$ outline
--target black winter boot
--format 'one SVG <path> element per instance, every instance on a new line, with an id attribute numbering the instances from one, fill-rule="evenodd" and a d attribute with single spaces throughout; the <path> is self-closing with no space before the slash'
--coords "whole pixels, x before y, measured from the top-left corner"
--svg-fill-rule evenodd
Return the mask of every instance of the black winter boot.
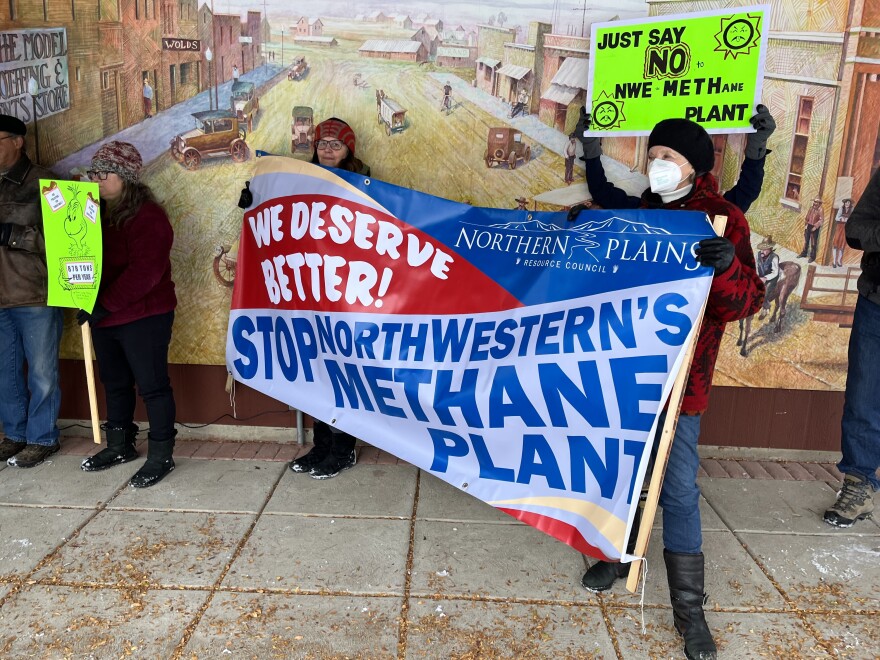
<path id="1" fill-rule="evenodd" d="M 676 554 L 664 549 L 664 558 L 668 575 L 668 580 L 676 630 L 682 635 L 685 645 L 685 655 L 690 660 L 715 660 L 717 656 L 717 649 L 703 612 L 706 596 L 704 592 L 704 554 Z"/>
<path id="2" fill-rule="evenodd" d="M 164 440 L 156 440 L 151 437 L 149 439 L 147 460 L 129 481 L 129 485 L 136 488 L 143 488 L 152 486 L 159 482 L 170 472 L 174 470 L 175 466 L 172 456 L 174 444 L 174 438 L 177 434 L 176 429 L 171 438 Z"/>
<path id="3" fill-rule="evenodd" d="M 322 480 L 335 477 L 342 471 L 349 469 L 356 464 L 355 437 L 343 432 L 333 429 L 331 433 L 331 449 L 328 455 L 309 472 L 310 476 L 315 479 Z"/>
<path id="4" fill-rule="evenodd" d="M 582 586 L 588 590 L 596 593 L 608 590 L 616 580 L 626 576 L 630 569 L 630 564 L 618 562 L 608 562 L 600 560 L 591 566 L 582 577 Z M 627 545 L 627 555 L 634 552 L 637 539 L 639 525 L 641 520 L 642 509 L 641 505 L 637 508 Z"/>
<path id="5" fill-rule="evenodd" d="M 319 420 L 315 420 L 313 426 L 313 449 L 306 454 L 296 459 L 289 464 L 289 469 L 295 473 L 308 473 L 328 456 L 331 451 L 331 433 L 329 425 Z"/>
<path id="6" fill-rule="evenodd" d="M 85 471 L 100 471 L 133 460 L 139 456 L 135 448 L 136 437 L 139 429 L 136 425 L 131 424 L 127 427 L 113 426 L 104 423 L 101 427 L 105 432 L 107 447 L 82 462 L 81 469 Z"/>

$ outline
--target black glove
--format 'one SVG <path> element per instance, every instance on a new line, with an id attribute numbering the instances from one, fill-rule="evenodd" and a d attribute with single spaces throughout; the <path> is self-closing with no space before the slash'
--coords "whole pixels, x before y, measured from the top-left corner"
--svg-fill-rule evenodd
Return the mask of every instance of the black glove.
<path id="1" fill-rule="evenodd" d="M 96 303 L 91 314 L 82 309 L 77 312 L 76 317 L 77 322 L 81 325 L 87 322 L 89 322 L 91 326 L 94 326 L 103 319 L 108 316 L 110 312 L 98 303 Z"/>
<path id="2" fill-rule="evenodd" d="M 714 268 L 716 274 L 726 271 L 731 265 L 735 256 L 735 249 L 733 243 L 725 237 L 719 236 L 705 239 L 699 242 L 699 246 L 696 251 L 696 256 L 697 260 L 701 265 Z"/>
<path id="3" fill-rule="evenodd" d="M 249 181 L 246 181 L 245 188 L 242 189 L 238 203 L 238 206 L 243 209 L 247 209 L 252 205 L 253 201 L 253 195 L 249 188 Z"/>
<path id="4" fill-rule="evenodd" d="M 591 124 L 591 115 L 587 113 L 584 107 L 581 107 L 579 120 L 574 130 L 582 145 L 584 154 L 581 160 L 584 160 L 601 157 L 602 153 L 600 138 L 594 137 L 584 137 L 583 133 L 589 129 Z"/>
<path id="5" fill-rule="evenodd" d="M 2 223 L 0 226 L 0 246 L 8 246 L 11 236 L 12 230 L 14 225 L 11 223 Z"/>
<path id="6" fill-rule="evenodd" d="M 776 123 L 766 106 L 760 104 L 756 106 L 757 113 L 749 121 L 756 130 L 756 132 L 747 135 L 745 151 L 745 157 L 752 159 L 761 159 L 766 155 L 767 151 L 766 147 L 768 139 L 776 129 Z"/>
<path id="7" fill-rule="evenodd" d="M 568 212 L 567 219 L 568 221 L 572 221 L 576 220 L 580 212 L 590 208 L 590 204 L 586 203 L 580 203 L 571 207 Z"/>

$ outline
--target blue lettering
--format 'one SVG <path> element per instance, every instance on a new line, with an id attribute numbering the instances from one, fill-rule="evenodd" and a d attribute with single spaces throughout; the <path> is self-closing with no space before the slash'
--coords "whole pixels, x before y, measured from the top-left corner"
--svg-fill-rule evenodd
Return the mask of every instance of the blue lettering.
<path id="1" fill-rule="evenodd" d="M 621 303 L 621 316 L 618 317 L 612 302 L 606 302 L 601 305 L 599 314 L 600 336 L 600 344 L 603 350 L 612 350 L 610 332 L 611 330 L 625 348 L 636 348 L 636 343 L 632 318 L 632 299 L 623 299 Z"/>
<path id="2" fill-rule="evenodd" d="M 558 342 L 548 344 L 549 339 L 559 334 L 559 327 L 553 324 L 562 321 L 565 312 L 561 311 L 548 313 L 543 316 L 537 339 L 535 355 L 542 355 L 557 354 L 560 352 Z"/>
<path id="3" fill-rule="evenodd" d="M 481 349 L 491 340 L 491 333 L 495 326 L 495 322 L 477 322 L 474 327 L 474 336 L 471 347 L 470 358 L 471 361 L 480 361 L 488 359 L 489 355 L 489 349 Z"/>
<path id="4" fill-rule="evenodd" d="M 423 422 L 428 422 L 429 420 L 422 407 L 419 398 L 419 386 L 423 384 L 429 384 L 432 379 L 433 372 L 426 369 L 406 369 L 394 369 L 394 378 L 395 382 L 402 382 L 404 386 L 404 393 L 407 400 L 408 404 L 416 419 Z"/>
<path id="5" fill-rule="evenodd" d="M 578 365 L 580 380 L 580 387 L 573 382 L 558 363 L 538 364 L 539 379 L 551 422 L 554 427 L 564 427 L 568 425 L 563 404 L 563 399 L 569 404 L 594 428 L 608 427 L 609 423 L 596 361 L 580 361 Z"/>
<path id="6" fill-rule="evenodd" d="M 567 315 L 563 333 L 563 352 L 568 353 L 575 352 L 574 341 L 576 337 L 583 352 L 594 352 L 595 348 L 589 335 L 589 331 L 595 319 L 595 312 L 593 308 L 589 307 L 582 307 L 575 309 L 569 310 Z"/>
<path id="7" fill-rule="evenodd" d="M 306 382 L 314 382 L 314 377 L 311 365 L 311 361 L 317 359 L 318 353 L 317 342 L 313 328 L 310 322 L 304 318 L 294 318 L 292 322 L 297 348 Z"/>
<path id="8" fill-rule="evenodd" d="M 448 320 L 445 333 L 443 329 L 443 319 L 432 319 L 433 336 L 434 362 L 441 363 L 447 361 L 457 362 L 461 360 L 462 355 L 473 319 L 469 318 L 465 319 L 461 333 L 458 332 L 458 319 L 454 318 Z M 451 355 L 446 355 L 451 352 Z"/>
<path id="9" fill-rule="evenodd" d="M 349 357 L 352 355 L 353 347 L 353 336 L 352 331 L 348 324 L 342 321 L 337 321 L 334 326 L 334 338 L 340 353 L 345 357 Z"/>
<path id="10" fill-rule="evenodd" d="M 240 378 L 247 380 L 252 379 L 256 374 L 259 364 L 258 352 L 255 345 L 244 335 L 254 334 L 255 328 L 252 318 L 245 316 L 238 316 L 233 323 L 232 332 L 233 343 L 237 353 L 241 356 L 232 362 Z"/>
<path id="11" fill-rule="evenodd" d="M 637 376 L 644 373 L 665 374 L 667 370 L 667 358 L 663 355 L 651 355 L 609 359 L 620 415 L 621 428 L 629 430 L 650 431 L 657 414 L 640 412 L 640 401 L 660 402 L 662 394 L 662 385 L 658 383 L 642 384 L 637 382 Z"/>
<path id="12" fill-rule="evenodd" d="M 520 417 L 528 427 L 542 427 L 546 425 L 526 395 L 518 378 L 515 367 L 511 365 L 498 367 L 493 378 L 489 395 L 489 407 L 490 415 L 489 424 L 490 428 L 503 428 L 507 417 Z"/>
<path id="13" fill-rule="evenodd" d="M 318 332 L 318 337 L 321 347 L 321 351 L 336 354 L 336 350 L 333 338 L 332 329 L 332 322 L 330 316 L 316 316 L 315 318 Z"/>
<path id="14" fill-rule="evenodd" d="M 516 479 L 517 483 L 526 484 L 530 483 L 532 476 L 537 475 L 544 476 L 550 488 L 565 490 L 565 485 L 553 452 L 543 435 L 533 434 L 524 434 L 523 439 L 523 451 L 519 471 Z"/>
<path id="15" fill-rule="evenodd" d="M 612 438 L 605 438 L 605 462 L 603 463 L 596 450 L 585 436 L 568 436 L 572 477 L 572 483 L 571 490 L 575 492 L 586 493 L 586 473 L 584 464 L 590 469 L 600 488 L 600 494 L 603 499 L 609 499 L 613 496 L 617 483 L 619 468 L 619 440 Z"/>
<path id="16" fill-rule="evenodd" d="M 656 332 L 657 337 L 664 343 L 671 346 L 679 346 L 683 345 L 692 326 L 691 321 L 687 315 L 670 309 L 671 306 L 680 309 L 686 307 L 688 303 L 687 299 L 682 295 L 677 293 L 667 293 L 658 297 L 654 304 L 653 313 L 659 323 L 676 328 L 679 332 L 673 332 L 668 329 L 660 330 Z"/>
<path id="17" fill-rule="evenodd" d="M 631 504 L 636 481 L 638 474 L 638 466 L 641 460 L 642 454 L 645 448 L 645 442 L 630 440 L 625 440 L 623 452 L 625 456 L 633 456 L 633 464 L 631 477 L 631 481 L 629 487 L 627 499 L 627 503 Z"/>
<path id="18" fill-rule="evenodd" d="M 287 323 L 285 319 L 278 317 L 275 324 L 275 336 L 276 352 L 278 363 L 284 378 L 290 382 L 294 382 L 298 374 L 298 366 L 296 352 L 294 346 L 294 341 Z"/>
<path id="19" fill-rule="evenodd" d="M 368 322 L 356 322 L 354 332 L 354 341 L 356 354 L 359 359 L 366 357 L 370 359 L 375 359 L 374 349 L 373 346 L 379 335 L 379 328 L 377 324 Z"/>
<path id="20" fill-rule="evenodd" d="M 450 456 L 457 457 L 465 457 L 469 452 L 469 448 L 464 438 L 452 432 L 439 429 L 427 428 L 431 437 L 434 449 L 434 456 L 430 470 L 437 472 L 446 472 L 448 465 L 448 460 Z"/>
<path id="21" fill-rule="evenodd" d="M 502 468 L 495 466 L 486 446 L 484 440 L 481 435 L 470 433 L 469 437 L 480 467 L 479 478 L 508 482 L 514 482 L 515 475 L 513 469 L 507 468 Z"/>
<path id="22" fill-rule="evenodd" d="M 496 346 L 493 346 L 490 350 L 491 357 L 496 360 L 500 360 L 507 357 L 513 349 L 517 340 L 511 330 L 517 329 L 517 323 L 512 319 L 507 318 L 500 322 L 496 328 L 495 337 Z"/>
<path id="23" fill-rule="evenodd" d="M 370 400 L 365 386 L 356 365 L 345 363 L 345 375 L 338 364 L 334 361 L 324 360 L 325 367 L 330 378 L 334 393 L 336 407 L 345 407 L 344 394 L 348 401 L 348 406 L 353 409 L 360 409 L 361 401 L 365 410 L 373 412 L 374 408 Z"/>
<path id="24" fill-rule="evenodd" d="M 416 333 L 413 332 L 413 323 L 405 323 L 401 335 L 399 360 L 405 360 L 409 359 L 410 348 L 413 348 L 415 354 L 413 359 L 417 361 L 422 361 L 424 357 L 428 328 L 427 324 L 418 324 Z"/>
<path id="25" fill-rule="evenodd" d="M 382 324 L 382 332 L 385 334 L 383 354 L 383 359 L 388 360 L 392 359 L 393 346 L 394 342 L 394 336 L 401 330 L 402 326 L 400 323 L 387 322 Z"/>
<path id="26" fill-rule="evenodd" d="M 267 316 L 257 317 L 257 331 L 261 333 L 263 337 L 263 349 L 264 375 L 267 380 L 273 379 L 273 360 L 271 344 L 271 337 L 273 330 L 273 325 L 272 318 Z"/>
<path id="27" fill-rule="evenodd" d="M 401 408 L 388 404 L 389 400 L 394 400 L 394 392 L 388 387 L 379 384 L 379 380 L 393 382 L 393 372 L 391 368 L 370 366 L 363 366 L 363 372 L 377 405 L 379 412 L 386 415 L 402 418 L 407 418 L 404 412 Z"/>
<path id="28" fill-rule="evenodd" d="M 473 428 L 484 428 L 476 401 L 476 386 L 478 370 L 474 369 L 467 369 L 463 371 L 461 389 L 457 391 L 452 391 L 452 378 L 455 373 L 451 370 L 441 370 L 437 372 L 437 382 L 434 394 L 433 407 L 441 422 L 446 425 L 455 425 L 455 421 L 449 411 L 452 408 L 458 408 L 462 411 L 466 424 Z"/>

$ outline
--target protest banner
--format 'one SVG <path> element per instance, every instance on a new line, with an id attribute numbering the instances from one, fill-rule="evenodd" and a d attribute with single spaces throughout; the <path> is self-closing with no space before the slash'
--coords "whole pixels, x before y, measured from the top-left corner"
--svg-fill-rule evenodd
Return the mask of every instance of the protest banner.
<path id="1" fill-rule="evenodd" d="M 697 326 L 695 321 L 708 294 L 712 272 L 695 262 L 694 247 L 713 232 L 704 214 L 680 210 L 587 211 L 568 224 L 565 214 L 477 208 L 280 156 L 260 159 L 250 186 L 254 199 L 244 216 L 227 338 L 227 368 L 237 380 L 397 456 L 591 556 L 608 559 L 623 558 L 659 415 Z"/>
<path id="2" fill-rule="evenodd" d="M 45 242 L 48 283 L 48 305 L 92 311 L 96 302 L 101 279 L 102 239 L 98 183 L 82 181 L 44 180 L 40 179 L 40 195 Z M 82 339 L 94 442 L 100 444 L 100 437 L 89 323 L 82 324 Z"/>
<path id="3" fill-rule="evenodd" d="M 644 19 L 592 24 L 591 31 L 587 110 L 593 118 L 587 136 L 631 136 L 648 134 L 659 119 L 681 117 L 695 121 L 711 133 L 752 132 L 749 120 L 761 98 L 770 10 L 769 4 Z"/>

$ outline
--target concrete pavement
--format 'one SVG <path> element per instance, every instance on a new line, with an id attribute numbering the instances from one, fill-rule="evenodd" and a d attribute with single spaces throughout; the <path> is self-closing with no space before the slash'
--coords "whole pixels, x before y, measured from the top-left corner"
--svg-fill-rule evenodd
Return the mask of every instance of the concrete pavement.
<path id="1" fill-rule="evenodd" d="M 628 659 L 684 657 L 673 629 L 657 524 L 649 553 L 643 613 L 648 634 L 642 635 L 639 599 L 619 587 L 601 597 L 584 591 L 578 582 L 588 562 L 576 551 L 375 448 L 363 447 L 357 467 L 323 482 L 289 472 L 285 463 L 305 448 L 270 443 L 182 441 L 176 470 L 158 486 L 140 491 L 125 486 L 143 459 L 99 473 L 82 473 L 78 463 L 94 449 L 87 439 L 64 438 L 64 450 L 36 469 L 0 469 L 0 657 L 79 658 L 607 658 Z M 876 617 L 880 612 L 880 525 L 867 520 L 846 531 L 822 523 L 821 513 L 833 499 L 837 475 L 825 456 L 802 454 L 797 461 L 779 461 L 742 452 L 734 456 L 704 457 L 701 482 L 710 620 L 723 658 L 877 658 L 880 648 Z"/>

